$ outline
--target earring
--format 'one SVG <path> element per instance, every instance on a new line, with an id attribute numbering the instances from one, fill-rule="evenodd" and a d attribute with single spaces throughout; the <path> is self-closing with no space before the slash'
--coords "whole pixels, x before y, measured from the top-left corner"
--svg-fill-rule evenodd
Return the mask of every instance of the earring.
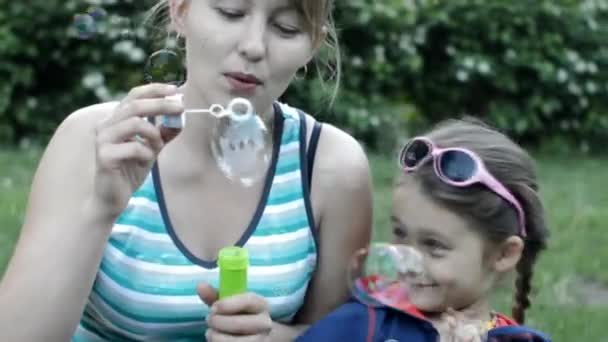
<path id="1" fill-rule="evenodd" d="M 301 80 L 305 78 L 308 72 L 307 67 L 307 65 L 305 65 L 297 71 L 295 75 L 295 79 L 297 80 Z M 303 73 L 299 71 L 303 70 Z"/>
<path id="2" fill-rule="evenodd" d="M 176 48 L 183 51 L 186 47 L 185 37 L 181 36 L 181 34 L 179 33 L 177 33 L 176 38 Z"/>
<path id="3" fill-rule="evenodd" d="M 165 47 L 169 49 L 173 49 L 183 51 L 185 50 L 185 38 L 181 36 L 181 34 L 177 32 L 174 33 L 170 32 L 167 35 L 165 42 Z"/>

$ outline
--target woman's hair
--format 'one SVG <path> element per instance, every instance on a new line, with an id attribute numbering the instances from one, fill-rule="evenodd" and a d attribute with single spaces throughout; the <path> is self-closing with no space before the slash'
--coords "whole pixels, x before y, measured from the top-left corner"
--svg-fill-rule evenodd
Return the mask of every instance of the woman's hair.
<path id="1" fill-rule="evenodd" d="M 530 305 L 529 295 L 534 266 L 539 252 L 545 248 L 548 235 L 543 206 L 538 193 L 539 187 L 536 175 L 534 161 L 523 149 L 503 134 L 472 118 L 466 118 L 462 120 L 448 120 L 439 124 L 425 136 L 441 148 L 456 147 L 465 148 L 474 152 L 481 158 L 489 172 L 508 189 L 519 202 L 524 210 L 526 234 L 522 256 L 516 267 L 517 272 L 515 296 L 512 311 L 514 319 L 520 323 L 525 321 L 525 311 Z M 459 214 L 472 223 L 472 227 L 491 242 L 498 243 L 513 235 L 519 235 L 519 226 L 517 213 L 513 206 L 483 185 L 478 184 L 468 187 L 456 187 L 445 184 L 435 174 L 432 163 L 426 163 L 412 175 L 421 185 L 425 194 L 435 201 Z"/>
<path id="2" fill-rule="evenodd" d="M 339 46 L 338 38 L 332 13 L 333 13 L 334 0 L 294 0 L 296 8 L 304 20 L 305 24 L 305 28 L 311 35 L 313 46 L 321 48 L 315 59 L 315 65 L 320 79 L 325 86 L 325 80 L 333 80 L 333 89 L 331 93 L 330 102 L 333 102 L 337 94 L 339 88 L 341 76 L 341 56 Z M 171 19 L 168 10 L 169 4 L 169 0 L 160 0 L 149 11 L 146 21 L 152 21 L 160 26 L 169 28 L 163 33 L 171 35 L 170 23 Z M 326 74 L 323 69 L 328 71 Z"/>

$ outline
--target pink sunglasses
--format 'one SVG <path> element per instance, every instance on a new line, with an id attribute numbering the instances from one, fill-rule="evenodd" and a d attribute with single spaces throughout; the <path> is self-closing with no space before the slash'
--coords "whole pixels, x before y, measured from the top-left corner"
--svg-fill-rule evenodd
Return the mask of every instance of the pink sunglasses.
<path id="1" fill-rule="evenodd" d="M 520 236 L 526 237 L 525 220 L 524 212 L 520 204 L 512 194 L 493 176 L 488 172 L 482 160 L 473 152 L 467 149 L 461 148 L 439 148 L 429 139 L 425 137 L 416 137 L 403 147 L 399 159 L 399 163 L 402 169 L 406 172 L 413 172 L 428 160 L 433 159 L 435 173 L 444 183 L 458 187 L 466 187 L 476 183 L 481 183 L 508 202 L 516 209 L 519 218 Z"/>

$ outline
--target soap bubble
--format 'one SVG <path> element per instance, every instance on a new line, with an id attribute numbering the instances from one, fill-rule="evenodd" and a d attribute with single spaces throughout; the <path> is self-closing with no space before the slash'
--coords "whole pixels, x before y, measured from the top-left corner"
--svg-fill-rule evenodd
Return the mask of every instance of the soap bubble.
<path id="1" fill-rule="evenodd" d="M 236 98 L 230 104 L 214 129 L 211 144 L 213 154 L 221 170 L 229 179 L 237 181 L 245 186 L 249 186 L 262 179 L 268 169 L 272 156 L 272 137 L 269 130 L 263 120 L 254 113 L 253 105 L 248 100 L 241 98 Z"/>
<path id="2" fill-rule="evenodd" d="M 425 273 L 422 254 L 410 246 L 384 243 L 374 243 L 368 247 L 357 251 L 351 259 L 348 271 L 348 283 L 352 294 L 360 301 L 368 305 L 374 306 L 387 304 L 391 305 L 407 299 L 410 287 L 416 282 L 425 278 Z"/>
<path id="3" fill-rule="evenodd" d="M 89 14 L 75 14 L 73 21 L 73 28 L 75 29 L 77 37 L 84 40 L 90 39 L 94 37 L 97 33 L 97 26 L 94 18 Z"/>
<path id="4" fill-rule="evenodd" d="M 179 85 L 183 84 L 186 78 L 186 74 L 181 57 L 177 52 L 167 49 L 162 49 L 150 55 L 145 66 L 144 75 L 144 80 L 150 83 L 155 82 Z"/>

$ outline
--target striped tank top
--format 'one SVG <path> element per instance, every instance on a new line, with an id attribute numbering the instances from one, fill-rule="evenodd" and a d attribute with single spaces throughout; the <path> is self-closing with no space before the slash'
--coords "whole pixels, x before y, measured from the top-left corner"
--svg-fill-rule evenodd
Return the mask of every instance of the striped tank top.
<path id="1" fill-rule="evenodd" d="M 126 208 L 115 223 L 101 261 L 100 267 L 79 325 L 71 341 L 203 341 L 206 328 L 205 319 L 209 309 L 197 296 L 196 287 L 199 282 L 206 282 L 217 288 L 219 279 L 216 262 L 200 260 L 189 252 L 175 235 L 169 219 L 159 179 L 159 170 L 157 164 L 139 189 L 135 191 Z M 272 162 L 265 183 L 260 202 L 248 228 L 236 244 L 247 248 L 250 258 L 250 266 L 248 272 L 248 290 L 262 296 L 268 301 L 271 317 L 276 321 L 289 323 L 302 305 L 309 282 L 316 267 L 317 255 L 317 244 L 309 194 L 310 184 L 306 138 L 306 116 L 296 109 L 285 104 L 275 103 L 275 124 Z"/>

